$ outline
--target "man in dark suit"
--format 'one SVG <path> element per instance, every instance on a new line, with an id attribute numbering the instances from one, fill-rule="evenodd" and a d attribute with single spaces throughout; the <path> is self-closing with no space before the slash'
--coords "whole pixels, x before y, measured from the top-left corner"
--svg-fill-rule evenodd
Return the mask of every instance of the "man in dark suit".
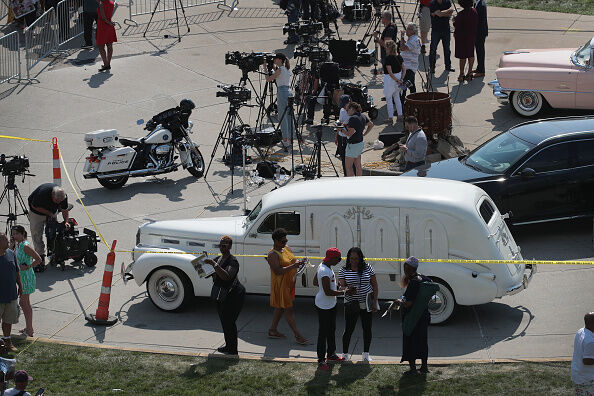
<path id="1" fill-rule="evenodd" d="M 485 41 L 488 34 L 487 9 L 485 0 L 476 0 L 474 6 L 478 14 L 479 19 L 475 44 L 477 67 L 473 72 L 474 77 L 485 77 Z"/>

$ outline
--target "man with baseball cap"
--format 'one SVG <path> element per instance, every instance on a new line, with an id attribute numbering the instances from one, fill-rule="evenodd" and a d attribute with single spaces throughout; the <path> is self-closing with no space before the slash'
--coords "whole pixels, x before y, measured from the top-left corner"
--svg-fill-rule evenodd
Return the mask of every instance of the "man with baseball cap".
<path id="1" fill-rule="evenodd" d="M 8 389 L 4 392 L 4 396 L 31 396 L 30 392 L 26 392 L 26 388 L 28 384 L 28 382 L 34 379 L 24 370 L 17 370 L 14 376 L 15 387 Z"/>
<path id="2" fill-rule="evenodd" d="M 341 261 L 341 253 L 338 248 L 332 247 L 327 250 L 324 258 L 318 267 L 317 273 L 313 282 L 315 286 L 319 286 L 319 290 L 315 298 L 315 305 L 318 313 L 319 327 L 317 345 L 318 369 L 326 371 L 330 369 L 326 362 L 339 362 L 345 359 L 335 354 L 336 347 L 335 339 L 336 321 L 336 296 L 350 295 L 355 293 L 355 289 L 349 288 L 341 288 L 337 290 L 337 282 L 332 267 Z"/>

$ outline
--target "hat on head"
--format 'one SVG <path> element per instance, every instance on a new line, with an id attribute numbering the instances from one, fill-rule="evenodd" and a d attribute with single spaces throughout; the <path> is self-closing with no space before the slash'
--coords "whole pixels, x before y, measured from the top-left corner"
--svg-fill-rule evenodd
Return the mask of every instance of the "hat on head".
<path id="1" fill-rule="evenodd" d="M 417 258 L 413 256 L 412 256 L 407 259 L 406 260 L 404 263 L 412 267 L 413 268 L 417 269 L 419 265 L 419 262 Z"/>
<path id="2" fill-rule="evenodd" d="M 285 54 L 278 52 L 279 53 L 275 53 L 274 58 L 275 59 L 280 59 L 284 62 L 287 58 Z"/>
<path id="3" fill-rule="evenodd" d="M 344 94 L 340 96 L 339 102 L 340 108 L 343 108 L 346 104 L 350 102 L 350 96 L 348 95 Z"/>
<path id="4" fill-rule="evenodd" d="M 18 370 L 14 375 L 14 382 L 17 383 L 21 383 L 34 380 L 33 379 L 30 375 L 29 377 L 28 373 L 24 370 Z"/>
<path id="5" fill-rule="evenodd" d="M 323 260 L 321 260 L 325 263 L 327 263 L 330 259 L 335 258 L 341 258 L 341 253 L 339 249 L 335 247 L 333 247 L 328 249 L 327 248 L 326 254 Z"/>

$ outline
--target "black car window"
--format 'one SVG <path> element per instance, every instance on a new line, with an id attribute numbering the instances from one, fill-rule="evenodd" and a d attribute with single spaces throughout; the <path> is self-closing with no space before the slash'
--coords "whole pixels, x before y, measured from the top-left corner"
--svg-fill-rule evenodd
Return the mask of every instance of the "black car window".
<path id="1" fill-rule="evenodd" d="M 491 204 L 490 203 L 490 202 L 485 199 L 481 204 L 479 208 L 480 213 L 482 217 L 487 225 L 495 212 L 495 210 Z"/>
<path id="2" fill-rule="evenodd" d="M 300 235 L 300 214 L 296 212 L 278 212 L 269 215 L 260 225 L 258 228 L 258 233 L 263 233 L 270 234 L 277 228 L 283 228 L 287 231 L 288 235 Z"/>
<path id="3" fill-rule="evenodd" d="M 466 165 L 486 173 L 493 174 L 503 174 L 521 158 L 528 152 L 533 149 L 534 145 L 519 138 L 508 132 L 500 134 L 472 152 L 465 160 Z"/>
<path id="4" fill-rule="evenodd" d="M 545 148 L 536 154 L 525 163 L 522 169 L 529 168 L 533 169 L 537 173 L 541 173 L 566 169 L 570 167 L 571 158 L 570 157 L 570 143 L 560 143 Z"/>
<path id="5" fill-rule="evenodd" d="M 589 166 L 594 165 L 594 140 L 590 139 L 591 140 L 582 140 L 573 142 L 576 152 L 576 156 L 575 157 L 577 162 L 576 166 Z"/>

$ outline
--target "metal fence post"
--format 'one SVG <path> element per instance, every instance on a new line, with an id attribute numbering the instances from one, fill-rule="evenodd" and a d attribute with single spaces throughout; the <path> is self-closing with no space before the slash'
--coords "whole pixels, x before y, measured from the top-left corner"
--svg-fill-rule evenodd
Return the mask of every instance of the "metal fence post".
<path id="1" fill-rule="evenodd" d="M 21 74 L 20 55 L 20 45 L 18 33 L 16 31 L 0 38 L 0 84 L 8 81 L 14 78 L 20 78 Z"/>

